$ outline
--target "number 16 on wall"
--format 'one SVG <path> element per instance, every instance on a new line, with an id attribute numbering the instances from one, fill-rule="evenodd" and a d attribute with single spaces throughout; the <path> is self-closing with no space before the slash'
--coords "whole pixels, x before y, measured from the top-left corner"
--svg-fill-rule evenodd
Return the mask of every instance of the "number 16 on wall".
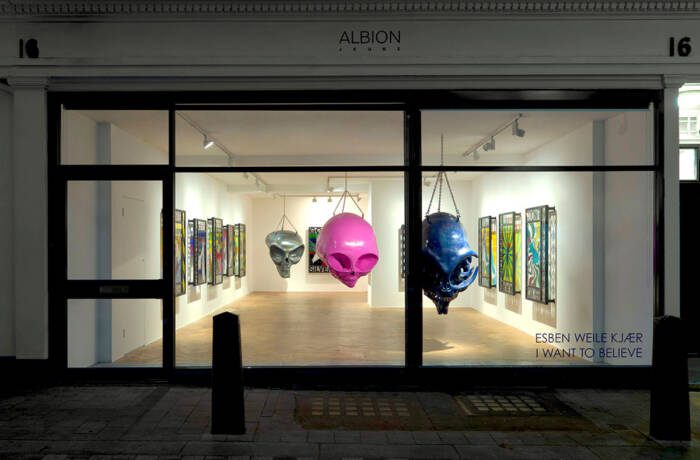
<path id="1" fill-rule="evenodd" d="M 683 37 L 678 40 L 676 45 L 676 37 L 669 37 L 669 56 L 674 57 L 672 56 L 686 57 L 690 55 L 692 51 L 692 48 L 690 43 L 691 39 L 688 37 Z"/>

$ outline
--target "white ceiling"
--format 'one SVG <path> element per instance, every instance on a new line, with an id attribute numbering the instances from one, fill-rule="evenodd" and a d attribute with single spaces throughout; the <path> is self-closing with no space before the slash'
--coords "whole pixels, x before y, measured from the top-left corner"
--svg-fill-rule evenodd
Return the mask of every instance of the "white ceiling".
<path id="1" fill-rule="evenodd" d="M 520 112 L 516 111 L 454 110 L 440 110 L 422 112 L 422 152 L 425 163 L 438 163 L 440 152 L 440 135 L 444 133 L 444 148 L 445 156 L 459 157 L 469 148 L 484 139 L 496 129 L 511 121 L 517 116 L 522 115 L 518 122 L 520 128 L 525 130 L 525 137 L 512 136 L 510 126 L 496 136 L 496 151 L 490 151 L 487 155 L 524 155 L 564 135 L 593 120 L 602 120 L 613 117 L 621 113 L 614 111 L 575 111 L 547 110 Z M 445 163 L 455 163 L 453 159 Z"/>
<path id="2" fill-rule="evenodd" d="M 204 150 L 202 130 L 215 139 L 244 164 L 271 166 L 278 164 L 320 165 L 367 164 L 401 164 L 403 160 L 403 112 L 369 111 L 244 111 L 216 110 L 212 111 L 186 111 L 184 117 L 176 117 L 176 149 L 179 164 L 181 156 L 189 157 L 196 164 L 207 165 L 207 157 L 219 156 L 225 161 L 226 153 L 215 148 Z M 446 164 L 468 164 L 460 155 L 494 130 L 521 114 L 519 126 L 527 132 L 523 138 L 513 136 L 509 127 L 496 137 L 496 151 L 481 154 L 481 158 L 493 159 L 498 157 L 517 158 L 594 120 L 607 119 L 621 113 L 613 111 L 576 111 L 546 110 L 522 112 L 499 110 L 437 110 L 422 112 L 423 159 L 425 164 L 438 164 L 440 152 L 440 135 L 444 133 Z M 127 132 L 164 152 L 168 148 L 167 111 L 81 111 L 83 115 L 98 121 L 112 123 Z M 328 176 L 341 173 L 258 174 L 259 179 L 272 190 L 315 193 L 325 191 Z M 255 189 L 255 176 L 244 179 L 241 174 L 211 174 L 232 187 Z M 352 174 L 366 177 L 350 179 L 350 185 L 367 187 L 369 173 Z M 465 180 L 473 177 L 475 173 L 457 175 L 454 180 Z M 342 186 L 342 178 L 334 178 L 332 186 Z M 377 172 L 374 176 L 386 176 L 391 174 Z"/>

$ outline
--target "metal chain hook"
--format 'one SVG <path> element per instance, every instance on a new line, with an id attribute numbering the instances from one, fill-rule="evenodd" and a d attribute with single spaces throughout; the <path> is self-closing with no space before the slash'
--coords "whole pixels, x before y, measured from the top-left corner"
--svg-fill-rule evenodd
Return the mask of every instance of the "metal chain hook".
<path id="1" fill-rule="evenodd" d="M 446 172 L 441 170 L 438 173 L 435 184 L 432 191 L 427 211 L 425 215 L 429 216 L 436 191 L 438 192 L 438 199 L 437 212 L 441 212 L 441 199 L 443 184 L 444 180 L 450 194 L 456 214 L 457 220 L 461 217 L 451 185 L 447 176 Z M 440 165 L 444 167 L 444 134 L 441 134 L 441 158 Z"/>

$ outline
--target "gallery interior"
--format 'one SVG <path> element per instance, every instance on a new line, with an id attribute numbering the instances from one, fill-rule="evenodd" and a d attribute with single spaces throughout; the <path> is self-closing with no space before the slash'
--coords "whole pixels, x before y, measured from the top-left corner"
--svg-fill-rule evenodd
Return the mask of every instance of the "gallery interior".
<path id="1" fill-rule="evenodd" d="M 175 112 L 175 224 L 175 354 L 177 367 L 211 366 L 212 316 L 223 311 L 237 312 L 241 320 L 243 359 L 245 366 L 403 366 L 405 359 L 405 176 L 403 171 L 370 171 L 365 166 L 404 165 L 404 113 L 399 110 L 348 110 L 183 109 Z M 632 167 L 654 165 L 654 110 L 602 109 L 474 110 L 422 110 L 422 164 L 448 168 L 422 173 L 423 213 L 447 212 L 462 226 L 473 255 L 467 268 L 476 276 L 468 286 L 455 288 L 446 314 L 439 314 L 433 299 L 423 296 L 423 366 L 545 366 L 650 365 L 654 294 L 654 172 Z M 156 181 L 78 180 L 67 182 L 67 279 L 159 279 L 163 271 L 162 184 Z M 162 303 L 160 299 L 69 299 L 67 310 L 68 367 L 99 367 L 161 367 L 163 350 Z M 62 164 L 99 165 L 167 164 L 169 148 L 167 110 L 61 110 L 60 148 Z M 374 234 L 378 261 L 350 287 L 332 273 L 316 249 L 328 220 L 345 212 L 361 217 Z M 627 337 L 628 354 L 585 356 L 579 349 L 604 340 L 600 333 Z M 216 172 L 216 167 L 279 166 L 310 167 L 310 171 Z M 286 254 L 266 237 L 277 230 L 289 231 Z M 449 166 L 488 166 L 474 171 L 450 171 Z M 631 166 L 630 170 L 598 170 L 597 166 Z M 526 166 L 523 171 L 499 170 L 499 166 Z M 557 166 L 581 166 L 581 170 L 554 171 Z M 348 170 L 319 170 L 341 165 Z"/>

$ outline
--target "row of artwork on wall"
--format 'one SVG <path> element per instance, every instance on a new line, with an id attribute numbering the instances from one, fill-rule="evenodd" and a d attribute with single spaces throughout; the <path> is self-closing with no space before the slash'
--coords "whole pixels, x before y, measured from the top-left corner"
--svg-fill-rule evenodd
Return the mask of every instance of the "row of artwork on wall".
<path id="1" fill-rule="evenodd" d="M 520 212 L 508 212 L 499 214 L 498 221 L 495 216 L 486 216 L 479 218 L 479 248 L 480 266 L 479 285 L 490 289 L 498 286 L 498 290 L 510 295 L 521 293 L 522 263 L 522 220 Z M 526 299 L 545 304 L 556 301 L 556 253 L 557 239 L 556 235 L 557 215 L 554 207 L 545 205 L 525 209 L 525 248 L 526 254 L 525 295 Z"/>
<path id="2" fill-rule="evenodd" d="M 224 225 L 222 219 L 213 217 L 206 220 L 198 218 L 187 220 L 185 211 L 176 209 L 174 213 L 175 265 L 175 296 L 185 295 L 187 285 L 196 286 L 204 284 L 217 285 L 223 283 L 224 277 L 244 277 L 246 273 L 246 224 Z"/>

